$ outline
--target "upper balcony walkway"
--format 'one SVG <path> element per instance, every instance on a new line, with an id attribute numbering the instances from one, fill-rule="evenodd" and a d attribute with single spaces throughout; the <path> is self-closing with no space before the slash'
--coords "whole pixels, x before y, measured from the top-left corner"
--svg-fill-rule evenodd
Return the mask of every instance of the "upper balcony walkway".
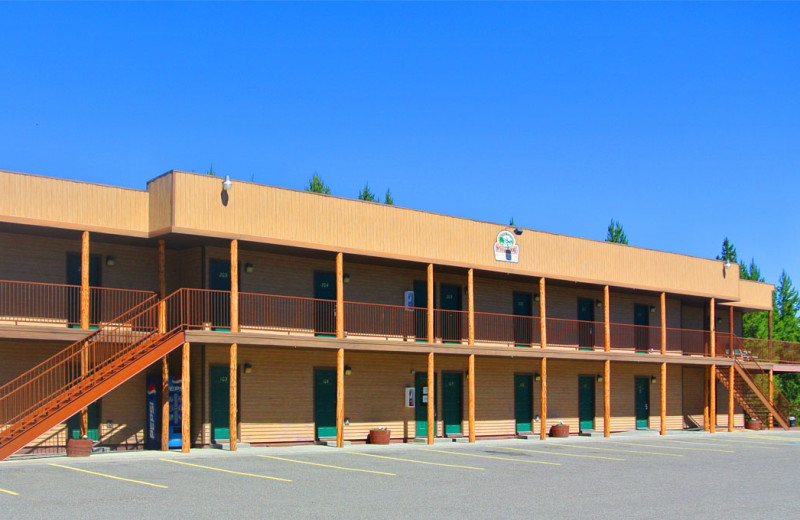
<path id="1" fill-rule="evenodd" d="M 472 320 L 468 311 L 433 309 L 432 341 L 436 343 L 468 345 L 470 341 L 470 320 L 473 324 L 472 345 L 515 347 L 541 347 L 544 332 L 545 346 L 582 352 L 604 351 L 609 333 L 609 350 L 633 353 L 662 353 L 662 336 L 664 340 L 664 354 L 707 357 L 712 356 L 710 331 L 575 320 L 545 317 L 543 326 L 540 317 L 474 312 Z M 337 337 L 337 301 L 331 300 L 239 292 L 236 315 L 240 332 L 288 336 Z M 81 299 L 80 286 L 9 281 L 0 281 L 0 326 L 34 326 L 76 329 L 80 327 Z M 424 308 L 343 301 L 342 306 L 344 338 L 378 341 L 429 342 L 429 309 Z M 194 289 L 185 289 L 180 308 L 166 309 L 167 314 L 180 320 L 188 330 L 227 331 L 231 329 L 232 301 L 230 292 Z M 800 343 L 735 337 L 730 332 L 715 332 L 715 356 L 740 358 L 776 364 L 776 370 L 793 371 L 800 367 Z M 89 327 L 96 327 L 120 315 L 126 310 L 156 297 L 152 292 L 92 287 L 88 296 Z"/>

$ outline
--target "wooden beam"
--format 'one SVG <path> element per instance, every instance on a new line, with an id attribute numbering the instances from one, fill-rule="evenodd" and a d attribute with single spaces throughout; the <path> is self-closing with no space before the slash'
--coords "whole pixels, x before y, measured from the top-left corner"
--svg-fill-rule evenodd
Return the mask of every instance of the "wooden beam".
<path id="1" fill-rule="evenodd" d="M 161 358 L 162 372 L 161 399 L 161 451 L 168 451 L 169 447 L 169 372 L 168 355 Z"/>
<path id="2" fill-rule="evenodd" d="M 611 402 L 610 394 L 611 388 L 611 377 L 610 360 L 606 360 L 604 363 L 604 426 L 604 437 L 610 437 L 610 432 L 611 410 L 610 412 Z"/>
<path id="3" fill-rule="evenodd" d="M 734 364 L 729 367 L 728 379 L 729 383 L 728 396 L 728 431 L 733 433 L 734 429 L 734 414 L 735 410 L 734 405 L 735 372 Z"/>
<path id="4" fill-rule="evenodd" d="M 703 427 L 704 431 L 709 431 L 709 372 L 708 367 L 704 367 L 704 394 L 703 401 L 704 405 L 703 412 Z"/>
<path id="5" fill-rule="evenodd" d="M 344 389 L 344 348 L 339 348 L 337 352 L 337 385 L 336 418 L 336 446 L 340 448 L 344 446 L 344 400 L 345 396 Z"/>
<path id="6" fill-rule="evenodd" d="M 768 400 L 770 404 L 774 406 L 774 374 L 773 369 L 770 369 L 768 379 Z M 767 429 L 772 431 L 773 427 L 773 422 L 774 422 L 772 413 L 768 411 Z"/>
<path id="7" fill-rule="evenodd" d="M 467 283 L 468 295 L 468 345 L 474 345 L 475 335 L 474 297 L 474 279 L 473 270 L 471 267 L 468 271 Z"/>
<path id="8" fill-rule="evenodd" d="M 547 358 L 541 358 L 541 371 L 540 376 L 541 380 L 540 415 L 540 439 L 545 440 L 547 436 Z"/>
<path id="9" fill-rule="evenodd" d="M 427 444 L 433 444 L 436 433 L 435 410 L 435 396 L 434 392 L 435 386 L 435 379 L 434 352 L 428 353 L 427 372 L 428 401 L 427 404 Z"/>
<path id="10" fill-rule="evenodd" d="M 433 264 L 428 264 L 427 271 L 427 327 L 428 343 L 434 343 L 434 287 Z M 429 392 L 432 390 L 429 387 Z"/>
<path id="11" fill-rule="evenodd" d="M 80 300 L 80 328 L 84 330 L 89 330 L 90 304 L 89 268 L 90 248 L 90 236 L 88 231 L 82 232 L 81 255 L 81 277 Z M 79 423 L 80 438 L 84 438 L 88 433 L 88 407 L 80 410 Z M 81 350 L 81 375 L 86 376 L 88 372 L 88 344 L 85 344 Z"/>
<path id="12" fill-rule="evenodd" d="M 716 365 L 712 364 L 709 368 L 710 375 L 709 376 L 709 418 L 710 416 L 709 429 L 710 433 L 715 433 L 716 431 L 717 414 L 716 403 Z"/>
<path id="13" fill-rule="evenodd" d="M 661 346 L 661 354 L 665 355 L 667 351 L 667 338 L 666 315 L 666 293 L 662 292 L 660 296 L 660 324 Z"/>
<path id="14" fill-rule="evenodd" d="M 660 379 L 660 419 L 661 423 L 660 428 L 660 435 L 666 435 L 666 426 L 667 404 L 667 366 L 666 362 L 661 362 Z"/>
<path id="15" fill-rule="evenodd" d="M 608 285 L 604 285 L 604 350 L 608 353 L 611 349 L 611 343 L 610 320 L 610 289 Z"/>
<path id="16" fill-rule="evenodd" d="M 339 252 L 336 256 L 336 333 L 336 337 L 340 339 L 344 338 L 344 297 L 343 293 L 344 289 L 343 284 L 344 277 L 343 264 L 343 253 Z"/>
<path id="17" fill-rule="evenodd" d="M 469 433 L 469 442 L 474 443 L 476 439 L 475 430 L 475 354 L 470 354 L 468 360 L 468 411 Z"/>
<path id="18" fill-rule="evenodd" d="M 540 330 L 540 344 L 541 348 L 546 348 L 547 344 L 546 310 L 546 284 L 545 279 L 543 276 L 539 281 L 539 288 L 540 298 L 539 302 Z"/>
<path id="19" fill-rule="evenodd" d="M 238 269 L 238 240 L 233 239 L 230 245 L 230 263 L 231 281 L 230 304 L 230 322 L 231 332 L 235 333 L 239 333 L 239 292 Z"/>
<path id="20" fill-rule="evenodd" d="M 709 354 L 712 358 L 716 356 L 716 329 L 715 302 L 715 298 L 711 298 L 709 304 L 709 314 L 710 350 L 710 354 Z"/>
<path id="21" fill-rule="evenodd" d="M 230 360 L 229 383 L 229 430 L 230 434 L 229 439 L 229 446 L 231 451 L 237 451 L 238 427 L 238 401 L 237 397 L 238 355 L 238 344 L 234 343 L 230 345 Z"/>
<path id="22" fill-rule="evenodd" d="M 181 412 L 182 452 L 187 453 L 190 451 L 190 343 L 186 341 L 183 345 L 182 356 L 181 387 Z"/>

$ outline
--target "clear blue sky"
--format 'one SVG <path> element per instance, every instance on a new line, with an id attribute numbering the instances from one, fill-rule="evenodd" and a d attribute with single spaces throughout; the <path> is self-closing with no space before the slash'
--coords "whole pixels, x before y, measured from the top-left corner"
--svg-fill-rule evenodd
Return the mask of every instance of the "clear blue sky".
<path id="1" fill-rule="evenodd" d="M 633 245 L 707 257 L 716 256 L 726 235 L 747 260 L 754 256 L 769 281 L 775 283 L 782 269 L 800 283 L 797 219 L 800 175 L 800 3 L 609 3 L 440 3 L 299 3 L 152 3 L 118 4 L 4 3 L 0 5 L 0 168 L 144 189 L 146 181 L 170 169 L 214 171 L 232 178 L 300 189 L 317 171 L 336 195 L 354 197 L 366 182 L 381 196 L 389 186 L 398 205 L 506 224 L 512 216 L 519 226 L 603 240 L 610 218 L 620 219 Z"/>

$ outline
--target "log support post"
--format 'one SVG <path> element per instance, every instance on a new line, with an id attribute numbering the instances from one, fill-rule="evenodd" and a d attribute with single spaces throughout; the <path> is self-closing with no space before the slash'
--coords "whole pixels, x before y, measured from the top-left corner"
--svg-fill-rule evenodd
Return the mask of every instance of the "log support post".
<path id="1" fill-rule="evenodd" d="M 182 355 L 181 390 L 181 418 L 182 446 L 181 451 L 187 454 L 190 450 L 190 355 L 190 343 L 186 342 L 183 345 Z"/>
<path id="2" fill-rule="evenodd" d="M 539 292 L 540 296 L 539 303 L 540 329 L 540 345 L 542 349 L 546 348 L 547 344 L 546 310 L 546 285 L 545 278 L 541 277 L 539 281 Z"/>
<path id="3" fill-rule="evenodd" d="M 435 409 L 435 396 L 434 392 L 435 386 L 435 379 L 434 352 L 428 353 L 427 368 L 427 384 L 428 390 L 427 413 L 427 444 L 432 445 L 436 434 Z"/>
<path id="4" fill-rule="evenodd" d="M 729 368 L 728 378 L 729 382 L 728 395 L 728 432 L 734 432 L 734 414 L 735 410 L 734 405 L 735 374 L 735 368 L 733 364 Z"/>
<path id="5" fill-rule="evenodd" d="M 610 317 L 610 289 L 608 285 L 604 285 L 604 299 L 603 303 L 604 311 L 604 351 L 608 353 L 611 349 L 611 340 Z"/>
<path id="6" fill-rule="evenodd" d="M 337 375 L 336 380 L 337 384 L 336 415 L 336 445 L 339 449 L 344 446 L 344 401 L 345 397 L 344 380 L 344 348 L 339 348 L 337 352 Z"/>
<path id="7" fill-rule="evenodd" d="M 476 439 L 475 430 L 475 355 L 470 353 L 468 360 L 468 411 L 469 433 L 469 442 L 474 443 Z"/>
<path id="8" fill-rule="evenodd" d="M 474 277 L 473 270 L 471 267 L 468 271 L 467 287 L 468 297 L 468 345 L 473 346 L 475 341 L 475 326 L 474 303 Z"/>
<path id="9" fill-rule="evenodd" d="M 704 394 L 703 401 L 704 405 L 703 412 L 703 427 L 704 431 L 709 431 L 709 371 L 708 367 L 705 367 L 704 372 Z"/>
<path id="10" fill-rule="evenodd" d="M 161 451 L 168 451 L 169 447 L 169 369 L 168 356 L 165 355 L 161 360 L 162 375 L 161 396 Z"/>
<path id="11" fill-rule="evenodd" d="M 729 332 L 730 336 L 729 341 L 729 354 L 731 358 L 734 358 L 734 338 L 735 334 L 734 321 L 734 309 L 731 305 L 729 308 Z"/>
<path id="12" fill-rule="evenodd" d="M 547 436 L 547 358 L 543 357 L 541 360 L 541 371 L 540 375 L 541 379 L 541 394 L 540 403 L 541 407 L 540 412 L 540 439 L 545 440 Z"/>
<path id="13" fill-rule="evenodd" d="M 661 354 L 666 356 L 667 348 L 667 339 L 666 316 L 666 293 L 662 292 L 660 296 L 660 340 Z"/>
<path id="14" fill-rule="evenodd" d="M 336 329 L 336 337 L 340 339 L 345 338 L 344 323 L 344 289 L 343 285 L 344 281 L 343 256 L 343 253 L 339 252 L 336 256 L 336 269 L 335 273 L 336 279 L 336 321 L 335 325 Z"/>
<path id="15" fill-rule="evenodd" d="M 237 397 L 238 383 L 238 343 L 233 343 L 230 347 L 229 388 L 229 443 L 230 451 L 237 451 L 238 427 L 238 401 Z"/>
<path id="16" fill-rule="evenodd" d="M 80 328 L 84 330 L 89 330 L 90 304 L 89 268 L 90 248 L 90 236 L 88 231 L 82 232 L 81 255 L 81 276 L 80 299 Z M 84 408 L 80 410 L 79 423 L 80 437 L 83 438 L 88 434 L 88 408 Z M 88 374 L 89 354 L 88 349 L 90 344 L 84 343 L 81 352 L 81 374 L 84 378 Z"/>
<path id="17" fill-rule="evenodd" d="M 773 356 L 773 311 L 769 309 L 768 314 L 768 354 L 770 360 L 774 359 Z"/>
<path id="18" fill-rule="evenodd" d="M 717 414 L 716 403 L 716 364 L 712 364 L 709 368 L 709 429 L 710 433 L 715 433 L 716 431 Z"/>
<path id="19" fill-rule="evenodd" d="M 433 264 L 428 264 L 427 271 L 427 331 L 428 343 L 434 343 L 434 281 Z M 432 387 L 428 387 L 430 392 Z"/>
<path id="20" fill-rule="evenodd" d="M 610 431 L 611 413 L 610 409 L 611 403 L 610 393 L 611 389 L 611 375 L 610 360 L 605 360 L 604 365 L 604 378 L 603 385 L 604 395 L 604 437 L 610 437 Z"/>
<path id="21" fill-rule="evenodd" d="M 660 435 L 666 435 L 666 426 L 667 404 L 667 363 L 662 361 L 660 369 Z"/>
<path id="22" fill-rule="evenodd" d="M 230 304 L 230 325 L 232 333 L 239 333 L 239 301 L 238 262 L 238 240 L 231 240 L 230 251 L 230 264 L 231 281 Z"/>
<path id="23" fill-rule="evenodd" d="M 768 399 L 770 404 L 774 406 L 774 374 L 773 369 L 770 369 L 768 379 Z M 771 412 L 768 412 L 767 425 L 768 430 L 773 430 L 773 416 Z"/>

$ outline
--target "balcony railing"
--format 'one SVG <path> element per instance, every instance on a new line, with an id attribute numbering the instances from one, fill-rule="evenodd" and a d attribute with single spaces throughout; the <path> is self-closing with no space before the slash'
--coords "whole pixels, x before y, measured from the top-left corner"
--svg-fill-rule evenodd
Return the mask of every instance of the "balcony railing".
<path id="1" fill-rule="evenodd" d="M 72 285 L 11 281 L 0 281 L 0 325 L 9 324 L 15 325 L 28 324 L 74 327 L 80 327 L 80 309 L 81 287 Z M 106 323 L 128 310 L 156 296 L 152 291 L 129 290 L 100 287 L 90 287 L 89 300 L 89 326 L 96 326 Z"/>

